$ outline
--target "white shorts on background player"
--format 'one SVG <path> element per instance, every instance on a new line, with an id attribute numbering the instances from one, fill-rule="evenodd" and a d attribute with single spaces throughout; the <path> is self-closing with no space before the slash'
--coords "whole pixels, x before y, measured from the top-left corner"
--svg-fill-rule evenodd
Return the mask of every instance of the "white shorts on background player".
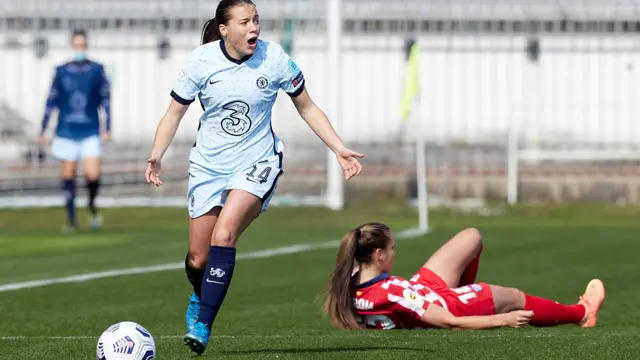
<path id="1" fill-rule="evenodd" d="M 102 155 L 102 145 L 99 136 L 91 136 L 84 139 L 73 139 L 57 137 L 53 138 L 51 146 L 51 152 L 54 158 L 60 161 L 72 161 L 76 162 L 88 158 L 100 158 Z"/>

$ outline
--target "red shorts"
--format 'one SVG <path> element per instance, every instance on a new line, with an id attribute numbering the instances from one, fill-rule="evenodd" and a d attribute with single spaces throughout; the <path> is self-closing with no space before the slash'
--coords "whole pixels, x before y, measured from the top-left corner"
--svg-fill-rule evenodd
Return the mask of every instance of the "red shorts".
<path id="1" fill-rule="evenodd" d="M 485 283 L 472 284 L 456 288 L 450 288 L 442 278 L 432 271 L 423 267 L 410 279 L 410 283 L 422 285 L 428 288 L 437 295 L 445 302 L 448 309 L 454 316 L 472 316 L 495 315 L 495 307 L 490 286 Z M 434 295 L 422 294 L 424 296 L 434 298 Z"/>

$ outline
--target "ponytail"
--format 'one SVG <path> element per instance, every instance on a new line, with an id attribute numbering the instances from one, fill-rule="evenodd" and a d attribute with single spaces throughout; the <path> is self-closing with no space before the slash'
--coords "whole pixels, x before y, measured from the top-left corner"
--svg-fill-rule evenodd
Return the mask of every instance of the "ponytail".
<path id="1" fill-rule="evenodd" d="M 201 39 L 201 44 L 203 45 L 215 41 L 222 39 L 219 29 L 218 23 L 214 17 L 205 23 L 202 30 Z"/>
<path id="2" fill-rule="evenodd" d="M 336 266 L 330 277 L 328 286 L 327 297 L 324 308 L 325 312 L 329 315 L 334 325 L 339 328 L 348 329 L 354 329 L 359 328 L 352 307 L 352 276 L 360 230 L 359 228 L 346 234 L 341 241 L 336 261 Z"/>
<path id="3" fill-rule="evenodd" d="M 391 240 L 390 229 L 386 224 L 371 222 L 359 226 L 344 236 L 341 241 L 336 260 L 336 266 L 329 279 L 324 310 L 330 317 L 335 327 L 346 329 L 360 329 L 353 307 L 353 283 L 352 278 L 356 262 L 360 267 L 364 264 L 371 264 L 372 254 L 378 249 L 386 249 Z"/>

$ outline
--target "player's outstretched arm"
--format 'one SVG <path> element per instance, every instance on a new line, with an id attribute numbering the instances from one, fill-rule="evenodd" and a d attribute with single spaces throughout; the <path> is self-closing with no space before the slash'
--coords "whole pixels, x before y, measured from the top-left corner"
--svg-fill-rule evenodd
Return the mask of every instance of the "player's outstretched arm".
<path id="1" fill-rule="evenodd" d="M 344 171 L 345 178 L 348 179 L 361 173 L 362 167 L 358 159 L 365 156 L 345 147 L 343 142 L 338 135 L 324 112 L 314 103 L 306 89 L 304 89 L 298 96 L 292 97 L 292 100 L 297 109 L 299 114 L 314 132 L 336 155 L 337 159 Z"/>
<path id="2" fill-rule="evenodd" d="M 421 317 L 422 321 L 434 327 L 452 329 L 488 329 L 507 326 L 517 328 L 525 326 L 530 320 L 533 314 L 531 311 L 514 311 L 509 313 L 486 316 L 472 316 L 456 317 L 447 310 L 437 306 L 429 306 Z"/>
<path id="3" fill-rule="evenodd" d="M 149 156 L 147 169 L 145 173 L 146 181 L 157 186 L 163 185 L 160 179 L 160 166 L 161 160 L 173 139 L 181 121 L 190 105 L 183 105 L 172 99 L 167 111 L 158 124 L 150 157 Z"/>

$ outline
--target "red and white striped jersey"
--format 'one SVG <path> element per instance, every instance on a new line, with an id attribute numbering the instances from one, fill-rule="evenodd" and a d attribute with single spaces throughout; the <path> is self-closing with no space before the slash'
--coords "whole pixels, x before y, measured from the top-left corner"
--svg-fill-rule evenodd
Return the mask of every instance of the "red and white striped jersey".
<path id="1" fill-rule="evenodd" d="M 405 329 L 428 328 L 428 325 L 421 321 L 421 317 L 431 303 L 446 309 L 447 305 L 443 298 L 426 286 L 410 282 L 400 277 L 382 274 L 377 277 L 356 287 L 353 293 L 353 307 L 356 313 L 356 318 L 362 327 L 380 329 Z"/>
<path id="2" fill-rule="evenodd" d="M 439 276 L 428 269 L 423 267 L 408 281 L 400 277 L 384 273 L 371 280 L 356 286 L 353 292 L 353 307 L 357 320 L 363 327 L 375 329 L 408 329 L 427 328 L 431 327 L 420 319 L 428 307 L 432 305 L 439 306 L 449 311 L 455 316 L 478 316 L 495 314 L 492 293 L 489 285 L 485 283 L 472 284 L 455 288 L 449 288 L 445 282 Z"/>

